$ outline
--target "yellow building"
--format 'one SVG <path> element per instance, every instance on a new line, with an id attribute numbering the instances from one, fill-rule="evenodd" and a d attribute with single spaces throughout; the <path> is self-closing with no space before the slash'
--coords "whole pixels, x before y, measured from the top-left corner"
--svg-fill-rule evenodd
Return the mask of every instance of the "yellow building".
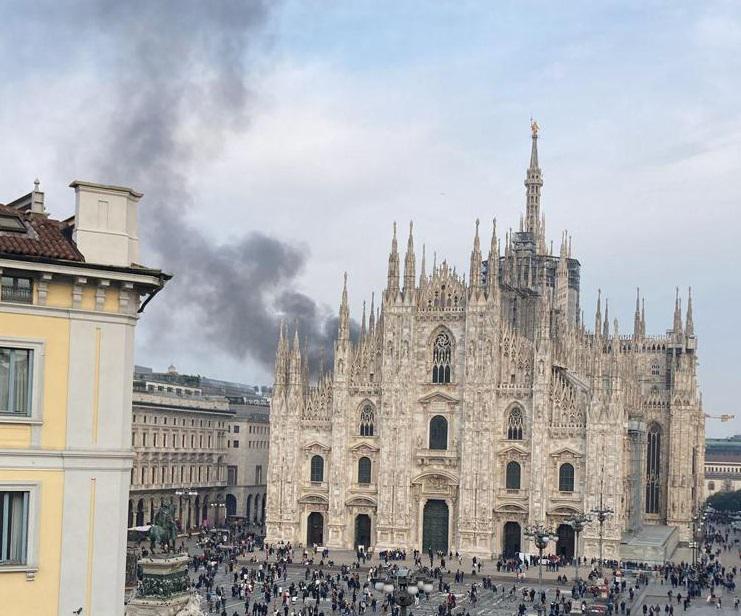
<path id="1" fill-rule="evenodd" d="M 37 181 L 32 192 L 0 208 L 0 266 L 2 278 L 0 301 L 0 612 L 11 615 L 68 615 L 81 608 L 83 616 L 123 614 L 127 501 L 132 460 L 131 415 L 134 333 L 139 313 L 170 277 L 164 273 L 138 265 L 137 205 L 141 195 L 130 189 L 75 181 L 75 217 L 62 221 L 49 219 Z"/>

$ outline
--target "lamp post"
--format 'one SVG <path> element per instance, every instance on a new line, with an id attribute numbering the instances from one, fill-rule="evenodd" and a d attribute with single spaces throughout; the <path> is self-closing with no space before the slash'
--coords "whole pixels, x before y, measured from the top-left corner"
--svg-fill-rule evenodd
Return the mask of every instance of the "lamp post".
<path id="1" fill-rule="evenodd" d="M 575 535 L 575 548 L 574 552 L 575 574 L 575 581 L 579 581 L 579 561 L 580 557 L 579 552 L 579 538 L 581 533 L 587 524 L 591 522 L 591 516 L 582 513 L 578 513 L 566 520 L 566 523 L 570 525 L 574 529 Z"/>
<path id="2" fill-rule="evenodd" d="M 603 566 L 603 534 L 604 524 L 608 517 L 614 513 L 612 509 L 605 507 L 603 502 L 604 474 L 604 468 L 603 466 L 600 489 L 600 499 L 598 508 L 594 508 L 590 511 L 596 515 L 597 520 L 599 523 L 599 573 L 602 578 Z"/>
<path id="3" fill-rule="evenodd" d="M 414 603 L 414 599 L 420 590 L 428 594 L 432 592 L 433 588 L 432 580 L 421 572 L 411 572 L 406 568 L 399 568 L 394 575 L 390 575 L 380 578 L 373 578 L 372 581 L 376 590 L 383 592 L 393 598 L 394 602 L 400 606 L 401 610 L 401 616 L 406 616 L 407 608 Z"/>
<path id="4" fill-rule="evenodd" d="M 543 607 L 541 598 L 543 593 L 542 578 L 542 561 L 543 551 L 547 546 L 549 541 L 555 541 L 557 538 L 552 531 L 541 525 L 533 525 L 528 527 L 524 531 L 524 535 L 533 540 L 539 551 L 538 576 L 538 587 L 539 603 L 537 607 L 539 615 L 542 611 Z"/>
<path id="5" fill-rule="evenodd" d="M 221 509 L 226 507 L 225 503 L 219 501 L 208 504 L 215 509 L 214 518 L 214 528 L 219 528 L 219 512 Z"/>
<path id="6" fill-rule="evenodd" d="M 179 497 L 185 497 L 186 501 L 188 504 L 189 515 L 191 512 L 191 497 L 197 496 L 197 492 L 190 489 L 179 489 L 175 491 L 175 495 Z M 183 525 L 182 514 L 182 510 L 180 510 L 180 520 L 181 528 Z"/>
<path id="7" fill-rule="evenodd" d="M 699 507 L 692 519 L 692 540 L 691 545 L 693 556 L 693 566 L 697 566 L 697 552 L 699 545 L 698 540 L 701 535 L 701 529 L 703 528 L 706 517 L 706 514 L 703 507 Z"/>

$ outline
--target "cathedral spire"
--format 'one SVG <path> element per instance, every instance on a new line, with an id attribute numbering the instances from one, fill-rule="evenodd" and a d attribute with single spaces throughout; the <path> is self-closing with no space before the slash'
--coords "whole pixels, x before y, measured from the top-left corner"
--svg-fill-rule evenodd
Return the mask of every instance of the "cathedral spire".
<path id="1" fill-rule="evenodd" d="M 605 303 L 605 312 L 603 330 L 603 336 L 606 340 L 609 336 L 610 331 L 609 314 L 609 301 L 606 296 Z"/>
<path id="2" fill-rule="evenodd" d="M 388 299 L 394 300 L 398 294 L 399 290 L 399 257 L 398 250 L 396 222 L 393 222 L 393 235 L 390 256 L 389 254 L 388 270 L 387 295 Z"/>
<path id="3" fill-rule="evenodd" d="M 496 217 L 493 221 L 492 233 L 488 258 L 487 263 L 487 277 L 488 297 L 493 300 L 498 290 L 499 253 L 499 245 L 496 233 Z"/>
<path id="4" fill-rule="evenodd" d="M 691 286 L 688 291 L 686 322 L 685 332 L 688 337 L 694 336 L 693 309 L 692 311 L 692 291 Z"/>
<path id="5" fill-rule="evenodd" d="M 681 300 L 679 296 L 679 289 L 677 286 L 676 291 L 675 304 L 674 315 L 673 328 L 673 332 L 675 336 L 682 336 L 682 321 L 681 304 Z"/>
<path id="6" fill-rule="evenodd" d="M 475 295 L 480 287 L 481 281 L 481 267 L 482 259 L 480 247 L 479 230 L 479 220 L 477 217 L 475 225 L 475 232 L 474 243 L 471 255 L 469 279 L 469 283 L 471 290 L 471 294 Z"/>
<path id="7" fill-rule="evenodd" d="M 645 337 L 646 326 L 645 311 L 645 300 L 646 299 L 642 298 L 641 307 L 641 337 Z"/>
<path id="8" fill-rule="evenodd" d="M 303 366 L 302 362 L 298 329 L 298 323 L 296 323 L 292 347 L 291 346 L 289 365 L 289 383 L 294 384 L 302 384 L 302 376 Z"/>
<path id="9" fill-rule="evenodd" d="M 598 295 L 596 307 L 595 320 L 595 326 L 594 331 L 595 337 L 599 337 L 602 325 L 601 312 L 601 289 L 598 289 Z"/>
<path id="10" fill-rule="evenodd" d="M 363 304 L 363 306 L 361 322 L 360 337 L 361 341 L 365 336 L 367 331 L 366 326 L 366 302 L 364 299 Z"/>
<path id="11" fill-rule="evenodd" d="M 371 300 L 369 316 L 369 326 L 368 328 L 371 335 L 374 333 L 375 329 L 376 318 L 375 314 L 374 291 L 371 295 Z"/>
<path id="12" fill-rule="evenodd" d="M 532 233 L 537 246 L 541 244 L 543 240 L 540 225 L 541 220 L 540 205 L 540 195 L 543 184 L 541 171 L 538 160 L 538 151 L 537 144 L 539 128 L 537 122 L 531 119 L 531 128 L 532 138 L 530 164 L 526 174 L 525 184 L 526 190 L 526 206 L 525 231 Z"/>
<path id="13" fill-rule="evenodd" d="M 637 288 L 635 309 L 634 320 L 634 332 L 633 334 L 634 338 L 641 338 L 641 325 L 640 302 L 640 290 L 641 289 Z"/>
<path id="14" fill-rule="evenodd" d="M 567 245 L 567 232 L 563 232 L 559 259 L 556 271 L 555 287 L 556 297 L 556 305 L 555 307 L 562 322 L 569 322 L 568 276 Z"/>
<path id="15" fill-rule="evenodd" d="M 347 274 L 345 271 L 342 296 L 339 313 L 338 340 L 347 340 L 349 337 L 349 308 L 348 303 L 347 280 Z"/>
<path id="16" fill-rule="evenodd" d="M 279 340 L 276 354 L 275 373 L 275 381 L 276 385 L 286 385 L 288 359 L 288 347 L 285 335 L 284 326 L 284 321 L 281 320 L 279 328 Z"/>
<path id="17" fill-rule="evenodd" d="M 421 267 L 419 283 L 421 287 L 426 280 L 426 248 L 424 243 L 422 249 Z"/>
<path id="18" fill-rule="evenodd" d="M 403 289 L 405 300 L 409 298 L 415 287 L 415 280 L 416 276 L 415 271 L 415 259 L 413 243 L 413 222 L 410 221 L 407 249 L 405 260 L 404 282 Z"/>

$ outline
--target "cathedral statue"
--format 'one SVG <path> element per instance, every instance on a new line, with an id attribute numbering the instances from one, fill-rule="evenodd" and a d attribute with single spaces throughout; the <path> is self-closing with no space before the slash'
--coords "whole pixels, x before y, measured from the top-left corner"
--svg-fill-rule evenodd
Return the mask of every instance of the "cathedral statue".
<path id="1" fill-rule="evenodd" d="M 604 533 L 604 553 L 642 561 L 641 545 L 668 551 L 691 538 L 691 516 L 703 495 L 704 419 L 700 404 L 692 298 L 675 297 L 672 322 L 658 335 L 647 334 L 645 310 L 638 292 L 632 332 L 621 332 L 610 317 L 607 299 L 598 294 L 593 322 L 585 320 L 581 264 L 572 250 L 570 235 L 563 233 L 558 250 L 548 241 L 541 203 L 543 180 L 538 154 L 538 123 L 531 121 L 530 162 L 525 174 L 525 207 L 519 231 L 507 232 L 501 245 L 494 223 L 487 253 L 475 226 L 467 276 L 436 255 L 429 269 L 424 250 L 418 263 L 411 225 L 403 256 L 394 224 L 386 278 L 378 309 L 372 295 L 368 319 L 363 316 L 358 339 L 351 338 L 347 278 L 342 289 L 332 371 L 307 383 L 306 355 L 295 332 L 292 343 L 282 327 L 278 343 L 271 417 L 281 429 L 271 431 L 269 477 L 279 476 L 268 487 L 267 541 L 350 549 L 357 545 L 386 549 L 432 549 L 487 557 L 537 551 L 523 532 L 527 525 L 544 524 L 559 536 L 550 553 L 595 557 L 600 525 L 587 524 L 577 547 L 569 517 L 590 512 L 603 500 L 615 509 Z M 289 481 L 296 487 L 290 504 L 281 501 L 280 486 Z M 687 477 L 685 482 L 670 482 L 670 474 Z M 685 273 L 679 269 L 670 274 L 680 279 Z M 445 481 L 444 493 L 434 487 Z M 282 464 L 292 454 L 295 463 Z"/>

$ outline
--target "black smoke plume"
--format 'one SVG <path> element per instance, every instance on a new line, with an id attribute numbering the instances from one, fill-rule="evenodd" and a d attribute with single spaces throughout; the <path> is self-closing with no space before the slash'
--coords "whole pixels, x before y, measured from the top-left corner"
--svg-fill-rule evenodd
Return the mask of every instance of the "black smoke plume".
<path id="1" fill-rule="evenodd" d="M 274 3 L 249 0 L 188 1 L 184 0 L 130 1 L 106 0 L 63 3 L 75 29 L 85 28 L 87 44 L 92 36 L 100 51 L 100 62 L 116 103 L 103 131 L 90 142 L 98 144 L 93 180 L 135 187 L 146 195 L 139 228 L 144 248 L 158 253 L 147 257 L 175 276 L 162 296 L 152 303 L 144 322 L 151 342 L 165 348 L 170 340 L 184 337 L 218 352 L 222 349 L 236 358 L 251 357 L 267 368 L 273 364 L 280 319 L 285 319 L 291 330 L 298 324 L 301 339 L 310 342 L 309 361 L 331 360 L 333 337 L 336 331 L 335 313 L 292 288 L 306 261 L 307 251 L 257 231 L 247 231 L 238 241 L 228 242 L 208 237 L 187 222 L 185 214 L 193 208 L 205 208 L 218 217 L 218 203 L 193 203 L 189 189 L 197 180 L 199 161 L 216 156 L 229 132 L 248 130 L 252 97 L 249 86 L 253 61 L 265 44 Z"/>

